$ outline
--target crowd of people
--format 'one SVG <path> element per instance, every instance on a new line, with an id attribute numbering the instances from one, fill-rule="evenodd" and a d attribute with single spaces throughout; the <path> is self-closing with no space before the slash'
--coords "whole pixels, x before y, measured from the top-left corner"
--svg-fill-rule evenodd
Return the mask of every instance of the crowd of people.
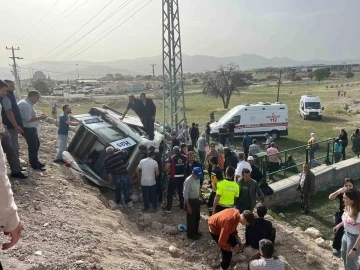
<path id="1" fill-rule="evenodd" d="M 262 151 L 256 140 L 244 133 L 241 153 L 231 149 L 233 143 L 235 126 L 231 121 L 227 128 L 219 131 L 219 137 L 210 142 L 210 122 L 206 126 L 204 132 L 200 133 L 198 124 L 192 123 L 190 128 L 181 126 L 171 137 L 172 153 L 165 161 L 162 155 L 163 149 L 156 150 L 152 145 L 148 150 L 145 145 L 138 146 L 142 157 L 137 167 L 136 174 L 140 180 L 143 207 L 142 212 L 157 212 L 162 203 L 164 213 L 169 214 L 173 211 L 174 199 L 178 201 L 180 211 L 186 213 L 186 228 L 188 239 L 199 240 L 203 235 L 199 228 L 202 191 L 210 188 L 210 193 L 207 198 L 208 222 L 209 234 L 218 245 L 222 253 L 221 269 L 229 269 L 233 254 L 242 251 L 245 245 L 259 250 L 259 258 L 249 262 L 249 270 L 285 269 L 285 263 L 274 256 L 276 231 L 271 222 L 265 219 L 268 210 L 264 204 L 265 195 L 261 186 L 264 177 L 256 163 L 257 155 Z M 28 159 L 31 167 L 35 170 L 46 170 L 45 165 L 39 161 L 38 154 L 40 143 L 37 130 L 40 121 L 46 118 L 44 114 L 38 115 L 34 107 L 41 97 L 39 91 L 30 91 L 26 97 L 17 103 L 14 94 L 14 83 L 10 81 L 0 81 L 0 89 L 2 121 L 0 128 L 2 147 L 0 147 L 0 206 L 7 205 L 0 212 L 0 228 L 11 238 L 9 243 L 3 244 L 3 250 L 12 247 L 20 239 L 23 226 L 19 219 L 6 172 L 4 151 L 7 157 L 12 177 L 26 180 L 27 176 L 20 164 L 18 136 L 22 134 L 28 146 Z M 336 225 L 333 230 L 335 234 L 333 244 L 334 254 L 342 255 L 346 270 L 357 269 L 357 262 L 360 252 L 360 194 L 356 191 L 353 179 L 345 179 L 344 186 L 329 196 L 330 200 L 340 199 L 339 209 L 335 215 Z M 130 197 L 130 178 L 128 170 L 129 152 L 109 146 L 106 150 L 106 157 L 104 161 L 104 167 L 110 181 L 115 183 L 115 208 L 119 208 L 123 203 L 132 208 L 133 203 Z M 154 124 L 156 108 L 152 100 L 142 93 L 139 100 L 130 94 L 129 103 L 122 119 L 130 108 L 134 110 L 145 127 L 149 140 L 154 140 Z M 315 176 L 306 162 L 299 177 L 298 187 L 304 214 L 311 214 L 310 201 L 315 192 Z M 67 141 L 70 126 L 77 126 L 82 122 L 70 121 L 71 107 L 65 104 L 62 108 L 63 113 L 57 118 L 59 146 L 54 162 L 61 164 L 63 151 L 67 149 Z M 267 162 L 270 174 L 276 171 L 282 162 L 277 145 L 269 134 L 265 134 L 266 141 L 263 145 L 268 156 Z M 335 162 L 346 158 L 345 149 L 348 143 L 348 136 L 343 128 L 334 145 Z M 312 133 L 308 145 L 310 158 L 313 159 L 319 143 L 316 134 Z M 354 153 L 360 146 L 360 136 L 358 128 L 351 137 Z M 237 229 L 239 224 L 245 225 L 244 241 L 239 237 Z M 209 182 L 204 181 L 206 171 L 209 177 Z M 191 145 L 184 144 L 189 138 Z"/>

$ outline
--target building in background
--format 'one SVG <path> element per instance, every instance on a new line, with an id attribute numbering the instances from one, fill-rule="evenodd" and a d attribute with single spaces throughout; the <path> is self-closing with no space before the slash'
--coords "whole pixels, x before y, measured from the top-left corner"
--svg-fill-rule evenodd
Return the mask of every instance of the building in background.
<path id="1" fill-rule="evenodd" d="M 46 75 L 41 71 L 36 71 L 33 76 L 33 80 L 35 81 L 40 80 L 44 81 L 42 80 L 46 80 Z"/>

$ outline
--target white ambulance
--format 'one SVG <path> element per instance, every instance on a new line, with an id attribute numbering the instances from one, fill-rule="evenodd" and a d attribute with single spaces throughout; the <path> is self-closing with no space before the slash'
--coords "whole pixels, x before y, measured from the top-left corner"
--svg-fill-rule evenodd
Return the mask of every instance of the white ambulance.
<path id="1" fill-rule="evenodd" d="M 322 112 L 324 109 L 324 107 L 322 107 L 321 101 L 319 97 L 308 94 L 306 95 L 301 96 L 299 106 L 299 113 L 301 117 L 305 120 L 311 118 L 322 120 Z"/>
<path id="2" fill-rule="evenodd" d="M 275 139 L 279 137 L 288 135 L 288 106 L 280 102 L 270 103 L 264 102 L 260 102 L 256 104 L 247 104 L 239 105 L 233 108 L 224 115 L 217 121 L 211 124 L 211 137 L 218 137 L 219 129 L 225 126 L 233 120 L 236 126 L 234 132 L 236 137 L 240 137 L 244 135 L 244 132 L 253 137 L 262 136 L 266 133 L 270 134 Z"/>

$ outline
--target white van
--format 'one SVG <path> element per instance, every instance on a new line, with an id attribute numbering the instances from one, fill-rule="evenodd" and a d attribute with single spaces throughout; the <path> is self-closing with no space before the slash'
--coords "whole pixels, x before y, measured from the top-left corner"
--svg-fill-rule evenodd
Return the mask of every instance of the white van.
<path id="1" fill-rule="evenodd" d="M 275 139 L 281 136 L 288 135 L 288 106 L 280 102 L 272 103 L 260 102 L 256 104 L 245 104 L 236 106 L 229 111 L 218 120 L 210 125 L 211 129 L 211 137 L 218 137 L 219 129 L 225 126 L 233 119 L 235 123 L 235 137 L 243 136 L 245 131 L 252 136 L 264 136 L 265 133 L 268 133 Z"/>
<path id="2" fill-rule="evenodd" d="M 322 107 L 320 98 L 318 96 L 308 95 L 304 95 L 300 97 L 299 109 L 299 113 L 301 117 L 305 120 L 311 118 L 322 119 L 322 110 L 324 110 L 324 107 Z"/>

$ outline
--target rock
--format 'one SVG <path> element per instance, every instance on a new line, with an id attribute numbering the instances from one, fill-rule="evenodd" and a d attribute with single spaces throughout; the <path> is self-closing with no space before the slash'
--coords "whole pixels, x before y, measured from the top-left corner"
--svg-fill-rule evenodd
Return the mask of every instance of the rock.
<path id="1" fill-rule="evenodd" d="M 162 230 L 163 233 L 171 235 L 175 235 L 179 233 L 179 232 L 175 226 L 164 226 L 164 228 Z"/>
<path id="2" fill-rule="evenodd" d="M 316 239 L 315 242 L 319 247 L 325 248 L 329 248 L 329 246 L 327 242 L 321 237 L 320 237 Z"/>
<path id="3" fill-rule="evenodd" d="M 46 227 L 49 226 L 49 223 L 46 223 L 42 226 Z"/>
<path id="4" fill-rule="evenodd" d="M 139 200 L 139 196 L 135 194 L 132 194 L 130 197 L 133 203 L 135 203 Z"/>
<path id="5" fill-rule="evenodd" d="M 277 245 L 281 244 L 282 243 L 282 239 L 280 237 L 276 237 L 275 240 L 274 244 Z"/>
<path id="6" fill-rule="evenodd" d="M 155 251 L 151 249 L 144 249 L 143 252 L 145 254 L 151 256 L 155 254 Z M 169 250 L 171 253 L 170 249 L 169 247 Z"/>
<path id="7" fill-rule="evenodd" d="M 280 213 L 279 216 L 284 219 L 286 219 L 286 216 L 282 213 Z"/>
<path id="8" fill-rule="evenodd" d="M 306 256 L 306 262 L 309 264 L 314 264 L 318 262 L 318 260 L 316 256 L 311 253 L 307 253 Z"/>
<path id="9" fill-rule="evenodd" d="M 290 235 L 294 234 L 294 231 L 289 230 L 285 230 L 286 235 Z"/>
<path id="10" fill-rule="evenodd" d="M 233 260 L 236 262 L 246 262 L 247 259 L 246 256 L 243 255 L 239 253 L 237 253 L 237 254 L 233 256 Z"/>
<path id="11" fill-rule="evenodd" d="M 153 221 L 151 225 L 151 228 L 154 230 L 158 231 L 162 230 L 163 226 L 164 225 L 159 222 L 155 221 Z"/>
<path id="12" fill-rule="evenodd" d="M 246 258 L 248 262 L 254 259 L 257 259 L 259 254 L 259 250 L 255 249 L 254 249 L 251 247 L 246 247 L 243 252 L 243 254 Z"/>
<path id="13" fill-rule="evenodd" d="M 270 215 L 265 215 L 264 219 L 265 217 L 265 219 L 270 221 L 273 222 L 274 220 L 274 218 Z"/>
<path id="14" fill-rule="evenodd" d="M 234 268 L 234 270 L 241 270 L 248 269 L 248 263 L 244 262 L 240 263 L 238 263 Z"/>
<path id="15" fill-rule="evenodd" d="M 313 227 L 309 227 L 311 228 L 307 228 L 305 231 L 305 234 L 309 235 L 310 237 L 315 239 L 320 237 L 321 235 L 320 231 L 317 229 Z"/>
<path id="16" fill-rule="evenodd" d="M 79 260 L 75 262 L 76 265 L 80 265 L 84 264 L 84 261 L 80 260 Z"/>
<path id="17" fill-rule="evenodd" d="M 176 254 L 178 251 L 178 249 L 174 246 L 171 245 L 169 248 L 169 252 L 172 254 Z"/>
<path id="18" fill-rule="evenodd" d="M 34 254 L 38 256 L 42 256 L 42 251 L 36 251 Z"/>
<path id="19" fill-rule="evenodd" d="M 27 167 L 28 166 L 28 162 L 27 162 L 24 160 L 20 158 L 19 157 L 20 163 L 20 165 L 23 167 Z"/>
<path id="20" fill-rule="evenodd" d="M 115 202 L 113 200 L 109 200 L 108 202 L 111 209 L 115 210 L 117 206 Z"/>
<path id="21" fill-rule="evenodd" d="M 36 201 L 35 201 L 33 205 L 35 210 L 40 211 L 42 210 L 40 202 Z"/>

